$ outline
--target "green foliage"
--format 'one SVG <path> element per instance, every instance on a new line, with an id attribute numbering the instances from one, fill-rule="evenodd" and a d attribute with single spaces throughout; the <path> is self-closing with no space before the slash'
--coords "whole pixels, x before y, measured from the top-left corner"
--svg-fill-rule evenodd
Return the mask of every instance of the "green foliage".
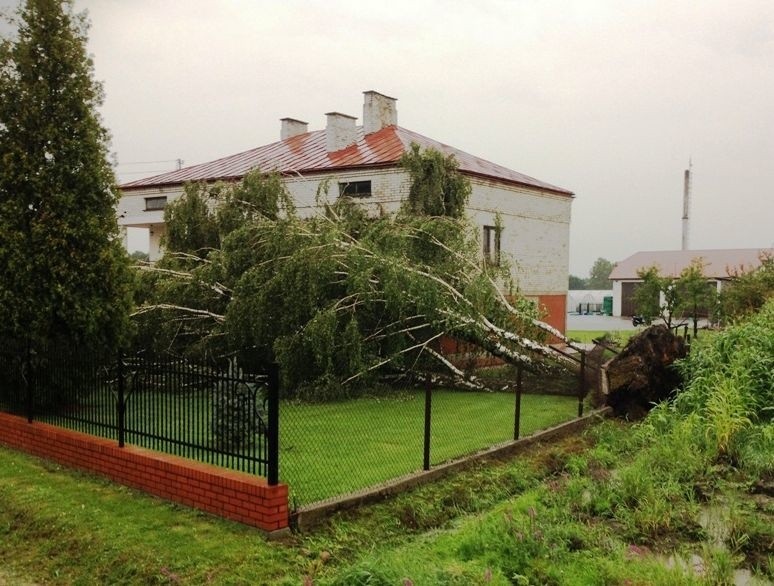
<path id="1" fill-rule="evenodd" d="M 412 182 L 408 197 L 403 206 L 404 213 L 412 215 L 445 216 L 459 219 L 464 216 L 465 208 L 471 192 L 471 187 L 468 179 L 458 172 L 458 165 L 453 156 L 445 156 L 440 152 L 433 149 L 422 150 L 416 143 L 412 143 L 409 150 L 401 157 L 400 164 L 409 172 Z"/>
<path id="2" fill-rule="evenodd" d="M 168 204 L 164 211 L 164 219 L 166 226 L 166 232 L 163 243 L 168 250 L 178 253 L 183 253 L 206 257 L 210 251 L 219 247 L 219 235 L 214 213 L 211 208 L 210 201 L 217 193 L 217 188 L 213 189 L 202 183 L 190 183 L 185 185 L 183 195 L 178 199 Z"/>
<path id="3" fill-rule="evenodd" d="M 259 363 L 276 360 L 281 364 L 284 382 L 298 397 L 324 399 L 348 397 L 371 385 L 383 374 L 426 368 L 430 360 L 424 348 L 444 333 L 500 350 L 525 338 L 540 339 L 536 308 L 517 296 L 508 308 L 495 282 L 510 283 L 506 262 L 494 267 L 480 262 L 479 235 L 464 219 L 454 217 L 458 204 L 463 206 L 469 186 L 448 158 L 439 168 L 438 153 L 416 153 L 417 160 L 430 162 L 430 171 L 443 169 L 444 211 L 449 214 L 433 215 L 426 213 L 371 217 L 365 208 L 346 197 L 324 206 L 324 214 L 308 219 L 298 219 L 279 177 L 253 173 L 241 184 L 188 187 L 182 199 L 167 208 L 168 234 L 166 255 L 143 279 L 139 319 L 145 342 L 193 355 L 229 355 L 249 347 Z M 493 326 L 519 334 L 498 347 L 491 333 Z"/>
<path id="4" fill-rule="evenodd" d="M 736 270 L 732 272 L 730 282 L 725 283 L 721 295 L 721 306 L 723 315 L 732 320 L 758 311 L 774 294 L 774 253 L 761 255 L 761 266 L 752 271 Z"/>
<path id="5" fill-rule="evenodd" d="M 669 328 L 676 320 L 688 317 L 693 319 L 694 338 L 698 332 L 698 322 L 700 314 L 704 311 L 713 311 L 716 305 L 717 297 L 714 286 L 708 282 L 703 272 L 704 262 L 699 257 L 681 272 L 679 277 L 662 276 L 656 265 L 638 271 L 638 276 L 644 281 L 635 288 L 634 298 L 638 314 L 650 321 L 660 317 Z"/>
<path id="6" fill-rule="evenodd" d="M 586 279 L 581 278 L 574 275 L 569 275 L 568 284 L 568 290 L 584 290 L 589 288 Z"/>
<path id="7" fill-rule="evenodd" d="M 589 277 L 586 282 L 587 288 L 594 290 L 606 290 L 612 288 L 612 282 L 609 278 L 610 275 L 615 266 L 615 263 L 601 257 L 595 261 L 590 270 Z"/>
<path id="8" fill-rule="evenodd" d="M 74 14 L 71 1 L 29 0 L 21 6 L 10 24 L 18 26 L 14 38 L 0 40 L 0 274 L 14 276 L 0 281 L 0 327 L 3 336 L 28 338 L 35 347 L 61 336 L 82 347 L 111 347 L 122 342 L 127 331 L 131 280 L 127 269 L 128 261 L 118 236 L 115 211 L 117 196 L 114 174 L 108 161 L 108 132 L 102 125 L 98 112 L 103 96 L 100 85 L 93 80 L 93 66 L 86 50 L 86 16 Z"/>
<path id="9" fill-rule="evenodd" d="M 257 435 L 261 429 L 262 421 L 265 421 L 265 414 L 263 409 L 264 393 L 254 382 L 245 382 L 242 370 L 233 357 L 229 362 L 228 379 L 218 379 L 212 394 L 212 418 L 211 431 L 216 445 L 219 449 L 232 451 L 253 446 Z"/>
<path id="10" fill-rule="evenodd" d="M 671 326 L 672 314 L 674 309 L 673 298 L 668 299 L 666 305 L 661 305 L 660 294 L 670 290 L 672 282 L 671 278 L 661 276 L 657 266 L 652 266 L 638 271 L 638 276 L 643 282 L 635 286 L 634 297 L 635 304 L 638 315 L 642 316 L 648 322 L 660 317 L 664 319 L 667 326 Z"/>
<path id="11" fill-rule="evenodd" d="M 130 259 L 135 262 L 149 262 L 149 253 L 138 250 L 134 250 L 129 256 Z"/>
<path id="12" fill-rule="evenodd" d="M 247 175 L 242 183 L 230 184 L 187 184 L 181 198 L 166 207 L 165 216 L 167 224 L 166 253 L 155 267 L 142 271 L 137 297 L 142 307 L 134 317 L 139 329 L 134 344 L 140 348 L 165 349 L 199 359 L 205 359 L 243 350 L 244 346 L 231 347 L 223 331 L 224 314 L 232 299 L 232 288 L 247 269 L 266 259 L 256 254 L 254 239 L 267 224 L 276 227 L 278 239 L 282 240 L 285 226 L 294 220 L 295 210 L 283 185 L 275 175 L 263 175 L 255 171 Z M 264 364 L 272 358 L 265 352 L 258 360 Z M 147 307 L 167 307 L 164 311 L 147 311 Z M 187 313 L 183 308 L 195 309 Z"/>
<path id="13" fill-rule="evenodd" d="M 693 329 L 694 337 L 698 336 L 698 322 L 700 315 L 703 311 L 710 313 L 714 311 L 717 299 L 717 295 L 714 283 L 708 282 L 704 272 L 704 263 L 701 258 L 693 259 L 691 264 L 682 271 L 679 278 L 674 283 L 675 294 L 678 301 L 678 310 L 682 315 L 690 317 L 693 322 Z"/>

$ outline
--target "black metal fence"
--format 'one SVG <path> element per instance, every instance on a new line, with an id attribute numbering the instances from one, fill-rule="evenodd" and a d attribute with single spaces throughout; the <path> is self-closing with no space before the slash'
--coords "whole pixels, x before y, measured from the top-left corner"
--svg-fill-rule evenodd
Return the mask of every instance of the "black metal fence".
<path id="1" fill-rule="evenodd" d="M 301 401 L 280 388 L 276 366 L 258 375 L 241 372 L 234 362 L 215 367 L 167 357 L 136 356 L 111 359 L 58 349 L 35 355 L 22 348 L 0 348 L 0 409 L 40 421 L 115 440 L 120 445 L 131 444 L 268 477 L 270 485 L 282 481 L 290 486 L 291 506 L 298 507 L 381 485 L 395 479 L 522 437 L 582 415 L 587 391 L 593 384 L 595 370 L 582 353 L 563 357 L 572 366 L 562 376 L 530 373 L 514 367 L 486 368 L 477 374 L 492 392 L 464 390 L 454 386 L 393 384 L 361 393 L 357 398 L 333 401 Z"/>
<path id="2" fill-rule="evenodd" d="M 62 348 L 49 349 L 43 353 L 33 353 L 21 347 L 5 347 L 0 350 L 0 410 L 26 416 L 29 421 L 39 421 L 115 440 L 123 447 L 126 443 L 267 477 L 270 484 L 278 483 L 278 382 L 276 366 L 259 375 L 242 372 L 233 361 L 221 366 L 197 364 L 178 358 L 153 356 L 124 356 L 111 360 L 95 355 L 87 355 Z"/>

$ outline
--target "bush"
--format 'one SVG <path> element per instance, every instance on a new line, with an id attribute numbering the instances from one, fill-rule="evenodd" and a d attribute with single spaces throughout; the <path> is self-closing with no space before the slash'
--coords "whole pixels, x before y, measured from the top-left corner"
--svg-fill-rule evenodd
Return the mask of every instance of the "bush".
<path id="1" fill-rule="evenodd" d="M 263 389 L 253 382 L 246 381 L 241 370 L 236 365 L 236 361 L 232 359 L 229 364 L 228 376 L 217 380 L 212 394 L 212 424 L 211 431 L 215 445 L 222 450 L 237 450 L 252 446 L 257 435 L 263 431 L 266 420 Z"/>

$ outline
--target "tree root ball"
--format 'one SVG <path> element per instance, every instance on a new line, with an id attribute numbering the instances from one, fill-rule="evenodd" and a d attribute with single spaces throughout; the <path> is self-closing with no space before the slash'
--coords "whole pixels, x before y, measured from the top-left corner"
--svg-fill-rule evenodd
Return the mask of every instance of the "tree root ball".
<path id="1" fill-rule="evenodd" d="M 683 338 L 676 335 L 664 325 L 655 325 L 646 329 L 631 339 L 622 352 L 607 364 L 608 394 L 605 402 L 614 409 L 615 415 L 632 419 L 638 419 L 644 416 L 653 405 L 673 396 L 682 382 L 679 371 L 674 365 L 674 361 L 686 357 L 687 347 Z"/>

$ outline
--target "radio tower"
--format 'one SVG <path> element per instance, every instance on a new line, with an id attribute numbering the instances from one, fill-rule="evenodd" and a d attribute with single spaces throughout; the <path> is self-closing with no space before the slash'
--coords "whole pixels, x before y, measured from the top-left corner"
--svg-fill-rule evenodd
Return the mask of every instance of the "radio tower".
<path id="1" fill-rule="evenodd" d="M 689 165 L 684 174 L 684 190 L 683 205 L 682 228 L 682 250 L 689 250 L 689 216 L 690 206 L 691 184 L 692 162 L 689 157 Z"/>

